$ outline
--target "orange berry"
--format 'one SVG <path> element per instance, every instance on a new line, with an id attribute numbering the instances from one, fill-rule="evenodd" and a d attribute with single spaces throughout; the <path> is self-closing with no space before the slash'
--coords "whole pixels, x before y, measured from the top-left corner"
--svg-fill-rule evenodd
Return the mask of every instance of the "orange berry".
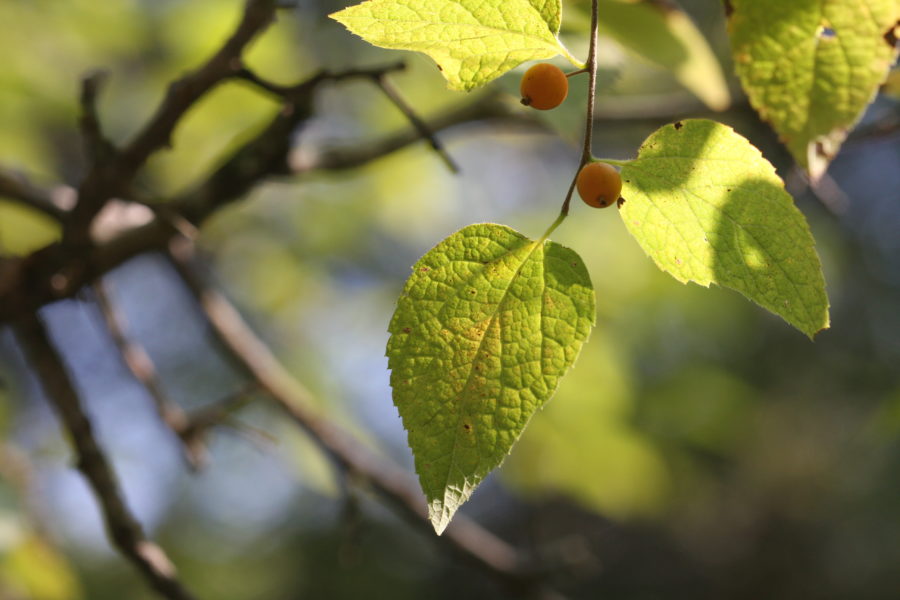
<path id="1" fill-rule="evenodd" d="M 548 110 L 559 106 L 566 98 L 568 91 L 568 80 L 564 72 L 558 67 L 549 63 L 538 63 L 528 69 L 521 80 L 520 89 L 523 104 L 539 110 Z"/>
<path id="2" fill-rule="evenodd" d="M 622 180 L 616 169 L 608 164 L 600 162 L 593 162 L 585 165 L 578 174 L 576 181 L 576 186 L 579 194 L 585 203 L 596 208 L 604 208 L 613 204 L 619 199 L 622 187 Z"/>

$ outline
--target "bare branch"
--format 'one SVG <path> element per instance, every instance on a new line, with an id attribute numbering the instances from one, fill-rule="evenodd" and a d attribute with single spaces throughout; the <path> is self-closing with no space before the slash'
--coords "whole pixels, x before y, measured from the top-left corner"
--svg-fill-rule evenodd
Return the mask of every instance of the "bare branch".
<path id="1" fill-rule="evenodd" d="M 115 150 L 111 143 L 104 137 L 96 106 L 97 98 L 101 89 L 108 78 L 108 71 L 98 70 L 87 74 L 82 78 L 80 99 L 81 111 L 79 122 L 86 149 L 92 165 L 104 162 L 114 156 Z"/>
<path id="2" fill-rule="evenodd" d="M 82 405 L 63 360 L 50 340 L 44 325 L 36 313 L 26 315 L 15 323 L 17 337 L 38 376 L 47 397 L 52 404 L 68 432 L 77 457 L 77 467 L 85 477 L 99 502 L 109 538 L 115 547 L 137 567 L 152 588 L 162 596 L 171 600 L 192 600 L 193 596 L 183 587 L 177 577 L 175 568 L 161 548 L 146 538 L 141 527 L 126 505 L 115 474 L 93 432 L 93 426 Z"/>
<path id="3" fill-rule="evenodd" d="M 310 392 L 287 371 L 249 327 L 235 308 L 225 297 L 205 284 L 196 273 L 192 264 L 193 246 L 189 239 L 174 239 L 170 246 L 170 257 L 175 268 L 196 299 L 209 322 L 218 341 L 240 370 L 257 383 L 290 418 L 305 431 L 340 468 L 372 486 L 379 494 L 423 531 L 430 533 L 424 499 L 418 487 L 405 470 L 393 463 L 374 455 L 370 450 L 330 421 L 321 417 L 310 407 L 314 405 Z M 519 589 L 544 590 L 532 571 L 527 570 L 528 562 L 517 550 L 463 515 L 458 515 L 441 537 L 429 536 L 452 549 L 506 585 Z"/>
<path id="4" fill-rule="evenodd" d="M 23 174 L 0 167 L 0 198 L 16 202 L 41 212 L 58 221 L 63 221 L 67 215 L 67 211 L 59 207 L 54 201 L 54 195 L 52 190 L 41 187 L 35 184 Z"/>
<path id="5" fill-rule="evenodd" d="M 53 244 L 29 256 L 20 267 L 10 271 L 0 290 L 0 323 L 14 320 L 18 315 L 32 311 L 48 303 L 72 296 L 85 285 L 138 255 L 163 249 L 184 225 L 179 222 L 181 212 L 193 222 L 200 222 L 228 203 L 242 197 L 265 178 L 281 170 L 291 174 L 306 174 L 317 171 L 346 170 L 366 164 L 421 140 L 420 133 L 413 128 L 367 143 L 305 156 L 289 155 L 287 166 L 282 166 L 282 153 L 293 127 L 279 117 L 261 134 L 235 153 L 224 165 L 194 190 L 162 205 L 166 208 L 150 223 L 130 229 L 108 242 L 81 252 L 68 251 L 62 244 Z M 490 119 L 519 123 L 529 127 L 541 127 L 535 121 L 522 115 L 515 105 L 495 96 L 486 96 L 466 106 L 450 110 L 428 121 L 428 128 L 433 132 L 461 124 Z M 276 162 L 265 166 L 267 156 Z"/>
<path id="6" fill-rule="evenodd" d="M 171 203 L 172 208 L 193 224 L 198 224 L 217 209 L 243 196 L 254 186 L 268 177 L 291 175 L 292 169 L 288 160 L 291 151 L 294 133 L 300 125 L 312 116 L 312 104 L 313 94 L 319 85 L 327 81 L 340 81 L 356 78 L 365 78 L 376 80 L 385 73 L 403 68 L 402 62 L 381 67 L 349 70 L 333 73 L 324 71 L 298 84 L 291 86 L 281 86 L 265 80 L 244 67 L 234 75 L 279 98 L 284 102 L 281 110 L 260 133 L 237 150 L 207 179 L 191 191 Z"/>
<path id="7" fill-rule="evenodd" d="M 421 132 L 414 128 L 409 129 L 371 142 L 358 144 L 344 148 L 332 148 L 307 156 L 297 155 L 291 159 L 293 171 L 298 174 L 317 170 L 332 171 L 346 170 L 364 165 L 421 140 Z M 435 132 L 461 124 L 496 119 L 500 119 L 508 123 L 517 123 L 527 127 L 544 128 L 541 124 L 529 116 L 523 115 L 515 105 L 496 95 L 487 95 L 466 105 L 450 110 L 427 121 L 425 126 L 428 131 Z"/>
<path id="8" fill-rule="evenodd" d="M 446 151 L 434 133 L 405 100 L 399 92 L 387 78 L 383 73 L 382 75 L 376 78 L 376 82 L 379 87 L 395 106 L 400 110 L 413 126 L 416 130 L 421 138 L 428 140 L 432 148 L 444 162 L 452 173 L 459 173 L 459 167 Z"/>
<path id="9" fill-rule="evenodd" d="M 135 378 L 148 392 L 162 421 L 181 441 L 185 459 L 190 467 L 195 470 L 200 467 L 202 450 L 187 444 L 182 437 L 187 425 L 187 415 L 179 406 L 168 399 L 158 377 L 154 363 L 144 348 L 128 337 L 124 320 L 112 301 L 104 281 L 98 280 L 93 285 L 94 297 L 98 308 L 102 315 L 111 339 L 119 352 L 125 365 Z"/>
<path id="10" fill-rule="evenodd" d="M 241 56 L 246 45 L 273 21 L 276 5 L 274 0 L 247 0 L 242 18 L 232 35 L 204 65 L 171 84 L 167 93 L 154 115 L 128 144 L 110 160 L 96 163 L 85 178 L 79 189 L 79 201 L 72 213 L 72 217 L 64 235 L 66 244 L 83 245 L 88 244 L 88 229 L 91 221 L 110 197 L 120 195 L 126 196 L 133 177 L 153 153 L 169 145 L 172 133 L 185 112 L 200 98 L 223 81 L 231 77 L 241 69 Z"/>

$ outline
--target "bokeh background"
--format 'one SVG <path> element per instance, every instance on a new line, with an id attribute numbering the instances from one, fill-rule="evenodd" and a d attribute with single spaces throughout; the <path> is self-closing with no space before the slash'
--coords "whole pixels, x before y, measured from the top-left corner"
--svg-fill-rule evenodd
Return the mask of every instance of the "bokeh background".
<path id="1" fill-rule="evenodd" d="M 810 340 L 733 292 L 681 284 L 659 272 L 626 232 L 615 210 L 595 211 L 578 204 L 553 238 L 582 254 L 597 291 L 598 326 L 553 400 L 534 419 L 504 465 L 484 483 L 462 511 L 539 559 L 557 590 L 572 598 L 897 598 L 900 588 L 900 104 L 888 93 L 880 94 L 834 163 L 820 192 L 812 193 L 769 128 L 755 117 L 731 75 L 721 3 L 682 0 L 720 61 L 733 97 L 728 109 L 714 115 L 670 73 L 626 48 L 627 27 L 601 40 L 601 82 L 594 154 L 628 159 L 650 131 L 680 117 L 711 116 L 731 125 L 761 148 L 782 174 L 817 239 L 832 305 L 832 328 Z M 413 468 L 391 395 L 384 349 L 392 306 L 414 261 L 443 237 L 472 222 L 501 222 L 536 237 L 556 215 L 578 159 L 584 94 L 576 90 L 562 109 L 526 120 L 473 122 L 442 131 L 439 136 L 463 171 L 454 177 L 424 143 L 416 144 L 350 172 L 308 175 L 266 184 L 204 225 L 200 238 L 216 279 L 292 372 L 316 394 L 322 411 L 382 454 Z M 168 550 L 197 596 L 221 600 L 502 597 L 507 593 L 339 475 L 301 433 L 262 401 L 249 403 L 210 436 L 211 465 L 191 475 L 146 394 L 122 365 L 90 296 L 49 306 L 44 312 L 123 482 L 128 501 L 151 535 Z M 220 44 L 240 15 L 240 0 L 4 0 L 0 5 L 0 164 L 36 173 L 41 180 L 76 185 L 86 168 L 76 125 L 79 77 L 97 67 L 111 72 L 98 109 L 110 138 L 125 140 L 148 118 L 170 80 L 202 61 Z M 70 450 L 9 330 L 0 331 L 0 598 L 14 600 L 142 599 L 154 597 L 106 541 L 93 497 L 71 464 Z M 112 272 L 107 281 L 135 339 L 148 348 L 171 398 L 190 409 L 216 402 L 244 385 L 213 345 L 192 300 L 161 257 L 143 256 Z M 290 84 L 318 71 L 407 60 L 409 68 L 392 80 L 424 117 L 480 98 L 448 91 L 429 58 L 371 48 L 325 17 L 347 3 L 300 0 L 254 45 L 247 63 L 269 79 Z M 243 83 L 227 83 L 202 100 L 177 129 L 173 149 L 153 157 L 139 183 L 148 196 L 162 199 L 190 185 L 278 110 L 278 104 Z M 403 117 L 370 84 L 358 81 L 321 88 L 314 118 L 297 136 L 297 149 L 346 148 L 406 127 Z M 40 247 L 59 235 L 52 223 L 0 198 L 0 253 L 18 255 Z M 565 2 L 563 36 L 573 53 L 585 54 L 588 2 Z M 515 71 L 490 86 L 514 104 L 519 75 Z"/>

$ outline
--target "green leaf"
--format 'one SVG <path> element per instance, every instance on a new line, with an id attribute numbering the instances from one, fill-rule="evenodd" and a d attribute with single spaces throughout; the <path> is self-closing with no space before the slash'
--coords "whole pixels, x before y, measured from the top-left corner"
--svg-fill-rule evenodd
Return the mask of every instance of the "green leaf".
<path id="1" fill-rule="evenodd" d="M 370 43 L 380 47 L 424 52 L 435 60 L 452 89 L 469 90 L 483 85 L 525 61 L 550 58 L 559 54 L 569 55 L 556 36 L 560 24 L 561 0 L 369 0 L 335 13 L 330 16 Z"/>
<path id="2" fill-rule="evenodd" d="M 59 239 L 61 235 L 61 228 L 59 224 L 46 215 L 23 205 L 13 203 L 0 197 L 0 256 L 9 255 L 23 256 Z"/>
<path id="3" fill-rule="evenodd" d="M 477 224 L 466 227 L 445 239 L 417 262 L 401 296 L 389 328 L 391 335 L 387 348 L 394 401 L 402 419 L 415 460 L 416 470 L 428 502 L 430 520 L 440 535 L 456 511 L 489 472 L 500 465 L 534 413 L 553 395 L 559 380 L 575 360 L 593 325 L 595 314 L 593 289 L 585 266 L 574 251 L 552 242 L 534 242 L 502 224 Z"/>
<path id="4" fill-rule="evenodd" d="M 890 0 L 731 0 L 733 9 L 729 23 L 735 67 L 751 103 L 763 118 L 771 123 L 798 163 L 808 170 L 814 180 L 821 176 L 885 78 L 898 50 L 886 38 L 900 16 L 900 2 Z"/>
<path id="5" fill-rule="evenodd" d="M 693 281 L 706 287 L 713 283 L 736 290 L 811 337 L 829 324 L 828 303 L 821 267 L 807 223 L 772 167 L 754 146 L 727 126 L 707 120 L 689 120 L 666 126 L 653 133 L 640 148 L 638 157 L 622 168 L 624 203 L 619 211 L 629 231 L 658 266 L 682 282 Z"/>
<path id="6" fill-rule="evenodd" d="M 599 7 L 601 31 L 611 36 L 624 47 L 652 63 L 671 71 L 679 82 L 713 110 L 724 110 L 730 103 L 730 95 L 721 66 L 704 37 L 685 13 L 675 5 L 657 0 L 602 0 Z"/>

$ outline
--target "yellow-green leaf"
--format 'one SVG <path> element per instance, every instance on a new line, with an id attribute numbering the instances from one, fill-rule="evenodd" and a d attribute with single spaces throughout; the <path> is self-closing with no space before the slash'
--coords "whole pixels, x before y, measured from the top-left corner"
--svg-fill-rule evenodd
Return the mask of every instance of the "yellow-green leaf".
<path id="1" fill-rule="evenodd" d="M 900 2 L 891 0 L 731 0 L 732 10 L 729 23 L 735 67 L 752 104 L 764 119 L 770 122 L 799 164 L 807 169 L 813 179 L 818 179 L 825 171 L 851 129 L 871 101 L 897 55 L 897 50 L 887 34 L 895 27 L 900 16 Z"/>
<path id="2" fill-rule="evenodd" d="M 736 290 L 811 337 L 829 324 L 828 303 L 820 263 L 808 225 L 770 163 L 748 141 L 727 126 L 707 120 L 690 120 L 665 126 L 651 135 L 642 145 L 636 158 L 622 168 L 624 203 L 619 211 L 627 228 L 658 266 L 682 282 L 692 281 L 704 286 L 713 283 Z"/>
<path id="3" fill-rule="evenodd" d="M 575 360 L 594 323 L 594 291 L 584 264 L 575 252 L 556 243 L 532 241 L 506 226 L 476 223 L 446 238 L 417 262 L 399 300 L 389 328 L 391 335 L 387 347 L 393 396 L 408 435 L 419 479 L 427 500 L 431 523 L 440 535 L 455 512 L 490 471 L 500 465 L 534 413 L 552 396 L 560 379 Z"/>
<path id="4" fill-rule="evenodd" d="M 556 36 L 559 28 L 561 12 L 561 0 L 369 0 L 330 15 L 352 32 L 374 45 L 381 47 L 422 52 L 433 58 L 453 89 L 470 90 L 485 84 L 525 61 L 550 58 L 558 54 L 569 55 Z"/>

